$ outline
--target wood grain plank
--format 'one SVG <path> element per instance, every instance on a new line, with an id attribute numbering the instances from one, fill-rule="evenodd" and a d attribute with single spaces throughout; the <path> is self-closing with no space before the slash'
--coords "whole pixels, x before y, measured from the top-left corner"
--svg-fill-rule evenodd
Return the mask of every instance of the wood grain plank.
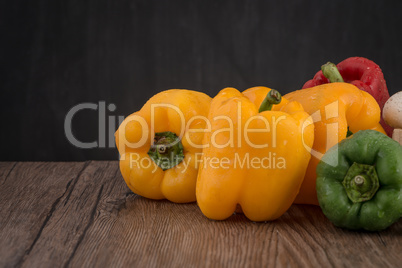
<path id="1" fill-rule="evenodd" d="M 225 221 L 212 221 L 203 216 L 196 204 L 174 204 L 167 201 L 153 201 L 131 193 L 125 184 L 118 170 L 118 162 L 92 162 L 61 191 L 51 206 L 51 211 L 41 217 L 38 224 L 29 223 L 37 230 L 36 224 L 42 227 L 40 233 L 34 231 L 27 243 L 19 237 L 3 241 L 4 233 L 11 230 L 13 235 L 19 231 L 28 232 L 31 225 L 14 221 L 18 226 L 14 229 L 9 224 L 0 233 L 0 266 L 49 267 L 60 266 L 83 267 L 118 267 L 137 266 L 144 267 L 177 266 L 190 267 L 198 266 L 223 267 L 288 266 L 296 267 L 345 266 L 371 266 L 398 267 L 402 261 L 401 250 L 402 222 L 400 221 L 383 232 L 352 232 L 335 227 L 325 217 L 318 206 L 293 205 L 282 217 L 275 221 L 264 223 L 252 223 L 241 214 L 237 214 Z M 22 170 L 52 170 L 18 163 L 9 175 L 9 179 L 19 177 L 14 173 L 22 174 Z M 22 244 L 11 244 L 10 253 L 5 254 L 4 247 L 15 239 Z M 65 163 L 54 167 L 53 173 L 65 172 Z M 38 198 L 30 208 L 38 211 L 37 207 L 44 204 Z M 23 221 L 23 216 L 34 217 L 25 209 L 19 216 L 19 221 Z M 40 176 L 32 175 L 33 181 L 52 176 L 48 175 Z M 18 256 L 14 259 L 10 257 L 13 252 Z M 19 200 L 13 194 L 10 199 Z M 25 179 L 30 177 L 24 174 Z"/>
<path id="2" fill-rule="evenodd" d="M 182 266 L 241 267 L 268 266 L 324 266 L 377 265 L 394 266 L 401 262 L 401 221 L 386 231 L 381 233 L 392 247 L 386 248 L 379 238 L 379 233 L 353 232 L 337 228 L 328 221 L 317 206 L 294 206 L 277 221 L 265 223 L 254 223 L 249 221 L 242 215 L 236 215 L 225 221 L 212 221 L 205 218 L 195 204 L 173 204 L 166 201 L 153 201 L 134 195 L 128 195 L 124 203 L 125 187 L 115 185 L 111 193 L 102 197 L 112 200 L 115 196 L 121 210 L 116 214 L 109 213 L 102 208 L 107 202 L 101 199 L 98 213 L 71 262 L 72 266 L 92 267 L 111 266 L 115 267 L 138 266 L 156 267 L 166 265 L 175 267 Z M 373 256 L 373 252 L 381 253 Z"/>
<path id="3" fill-rule="evenodd" d="M 0 185 L 4 184 L 9 175 L 16 165 L 18 163 L 14 162 L 0 162 Z"/>
<path id="4" fill-rule="evenodd" d="M 311 248 L 314 250 L 314 255 L 321 266 L 329 263 L 335 266 L 360 266 L 365 263 L 367 266 L 382 267 L 380 266 L 391 267 L 397 267 L 402 260 L 400 253 L 402 246 L 401 242 L 402 230 L 402 222 L 400 221 L 384 231 L 378 232 L 351 231 L 335 227 L 325 217 L 322 213 L 319 207 L 305 206 L 295 206 L 299 210 L 303 211 L 299 214 L 308 220 L 298 221 L 292 220 L 290 225 L 284 225 L 285 232 L 282 233 L 286 238 L 292 229 L 303 235 L 298 241 L 302 249 Z M 387 248 L 378 236 L 388 239 L 392 246 Z M 291 220 L 295 218 L 294 214 L 295 210 L 290 210 L 288 214 Z M 313 256 L 309 255 L 300 256 L 304 259 L 308 259 Z"/>
<path id="5" fill-rule="evenodd" d="M 113 186 L 118 168 L 118 162 L 91 162 L 80 175 L 68 195 L 64 195 L 60 200 L 56 207 L 51 217 L 44 227 L 41 235 L 30 252 L 25 258 L 22 267 L 41 267 L 68 266 L 71 258 L 76 253 L 77 249 L 97 214 L 99 201 L 108 187 Z"/>
<path id="6" fill-rule="evenodd" d="M 19 265 L 22 261 L 25 255 L 29 253 L 42 231 L 44 226 L 52 214 L 61 197 L 65 195 L 69 188 L 72 182 L 83 168 L 86 163 L 17 163 L 1 186 L 0 193 L 0 267 L 9 266 L 13 267 Z M 7 167 L 10 168 L 9 164 L 2 163 L 0 169 L 2 174 L 6 173 Z"/>

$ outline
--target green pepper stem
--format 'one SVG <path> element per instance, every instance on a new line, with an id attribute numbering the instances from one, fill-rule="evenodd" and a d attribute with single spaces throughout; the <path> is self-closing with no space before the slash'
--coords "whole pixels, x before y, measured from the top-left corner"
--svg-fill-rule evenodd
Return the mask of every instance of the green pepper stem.
<path id="1" fill-rule="evenodd" d="M 338 82 L 344 82 L 344 81 L 337 67 L 334 63 L 328 62 L 327 63 L 321 66 L 321 71 L 322 69 L 323 74 L 331 83 Z"/>
<path id="2" fill-rule="evenodd" d="M 282 97 L 280 93 L 276 90 L 275 89 L 271 89 L 268 93 L 265 98 L 261 104 L 259 108 L 259 113 L 260 113 L 264 111 L 269 111 L 272 109 L 273 105 L 278 104 L 281 102 Z"/>
<path id="3" fill-rule="evenodd" d="M 365 180 L 363 176 L 359 175 L 358 175 L 354 177 L 354 181 L 355 185 L 359 186 L 364 184 Z"/>
<path id="4" fill-rule="evenodd" d="M 379 180 L 374 166 L 356 163 L 354 163 L 349 169 L 342 183 L 349 198 L 352 202 L 356 203 L 370 200 L 376 193 L 379 188 Z"/>
<path id="5" fill-rule="evenodd" d="M 172 168 L 180 163 L 184 158 L 183 146 L 178 136 L 174 132 L 165 132 L 155 133 L 154 143 L 148 152 L 148 154 L 153 161 L 163 170 L 166 170 Z"/>

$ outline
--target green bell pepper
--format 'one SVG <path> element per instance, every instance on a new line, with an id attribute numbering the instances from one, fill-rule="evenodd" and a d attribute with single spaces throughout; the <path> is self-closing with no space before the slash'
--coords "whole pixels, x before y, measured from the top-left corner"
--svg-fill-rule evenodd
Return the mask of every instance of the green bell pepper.
<path id="1" fill-rule="evenodd" d="M 402 215 L 402 145 L 382 133 L 372 130 L 363 130 L 344 140 L 329 150 L 323 157 L 317 167 L 317 178 L 316 187 L 319 203 L 323 212 L 334 225 L 350 229 L 363 229 L 371 231 L 383 230 L 398 220 Z"/>

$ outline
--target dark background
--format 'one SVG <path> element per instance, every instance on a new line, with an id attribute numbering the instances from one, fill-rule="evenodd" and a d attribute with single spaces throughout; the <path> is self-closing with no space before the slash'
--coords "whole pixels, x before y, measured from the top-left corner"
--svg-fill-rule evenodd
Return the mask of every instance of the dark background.
<path id="1" fill-rule="evenodd" d="M 242 90 L 253 86 L 262 85 L 277 89 L 284 93 L 298 89 L 318 71 L 321 65 L 327 61 L 338 62 L 350 56 L 364 56 L 379 64 L 383 71 L 391 94 L 402 89 L 402 68 L 400 62 L 402 58 L 402 1 L 222 1 L 144 1 L 124 0 L 115 1 L 51 0 L 16 0 L 0 2 L 0 27 L 1 31 L 0 54 L 0 78 L 1 160 L 39 160 L 54 161 L 100 159 L 118 159 L 117 150 L 113 148 L 80 149 L 70 144 L 64 133 L 64 120 L 67 113 L 72 107 L 83 102 L 116 104 L 116 111 L 106 113 L 107 117 L 125 116 L 141 108 L 147 99 L 156 93 L 171 88 L 184 88 L 202 91 L 213 97 L 221 88 L 232 86 Z M 73 118 L 73 132 L 77 139 L 86 142 L 98 140 L 98 112 L 93 110 L 82 110 Z"/>

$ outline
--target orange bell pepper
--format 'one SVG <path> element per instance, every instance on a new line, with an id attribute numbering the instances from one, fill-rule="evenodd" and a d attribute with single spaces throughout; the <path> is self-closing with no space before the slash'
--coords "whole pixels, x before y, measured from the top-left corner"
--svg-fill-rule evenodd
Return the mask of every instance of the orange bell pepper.
<path id="1" fill-rule="evenodd" d="M 347 137 L 348 130 L 354 133 L 360 130 L 371 129 L 386 133 L 380 124 L 380 107 L 374 98 L 368 93 L 359 89 L 354 85 L 347 83 L 330 83 L 292 92 L 284 96 L 287 100 L 300 102 L 306 112 L 310 114 L 313 118 L 315 127 L 314 132 L 314 144 L 311 152 L 312 156 L 310 160 L 300 192 L 296 198 L 295 203 L 302 204 L 310 204 L 319 205 L 316 193 L 316 167 L 324 153 L 332 147 Z"/>

